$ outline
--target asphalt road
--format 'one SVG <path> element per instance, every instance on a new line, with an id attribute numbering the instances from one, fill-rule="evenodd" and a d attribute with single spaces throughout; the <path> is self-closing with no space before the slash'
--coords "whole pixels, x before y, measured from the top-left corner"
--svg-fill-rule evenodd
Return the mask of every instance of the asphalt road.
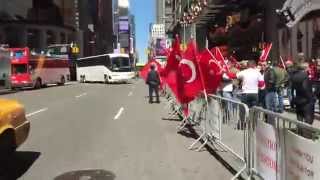
<path id="1" fill-rule="evenodd" d="M 186 147 L 191 144 L 194 139 L 177 134 L 176 127 L 179 122 L 162 120 L 162 117 L 166 117 L 167 113 L 164 109 L 164 101 L 160 104 L 148 104 L 146 99 L 147 89 L 140 80 L 131 84 L 114 85 L 96 84 L 74 84 L 61 87 L 53 87 L 37 90 L 29 90 L 0 96 L 0 98 L 17 99 L 25 105 L 28 118 L 31 122 L 31 132 L 29 138 L 18 150 L 22 159 L 31 164 L 22 174 L 20 179 L 27 180 L 86 180 L 92 179 L 105 180 L 195 180 L 230 179 L 232 175 L 228 170 L 207 151 L 199 152 L 189 151 Z M 17 166 L 21 166 L 21 157 L 20 162 Z"/>

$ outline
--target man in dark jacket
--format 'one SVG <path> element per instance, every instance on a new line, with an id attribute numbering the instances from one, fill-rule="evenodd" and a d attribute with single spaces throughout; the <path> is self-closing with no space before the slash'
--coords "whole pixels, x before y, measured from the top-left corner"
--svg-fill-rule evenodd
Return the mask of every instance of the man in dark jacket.
<path id="1" fill-rule="evenodd" d="M 155 92 L 156 96 L 156 103 L 160 103 L 159 96 L 159 92 L 160 78 L 158 73 L 155 69 L 155 66 L 153 65 L 151 65 L 150 69 L 151 69 L 147 77 L 146 84 L 148 84 L 149 88 L 149 103 L 153 103 L 153 92 Z"/>
<path id="2" fill-rule="evenodd" d="M 265 88 L 266 93 L 265 96 L 265 104 L 267 109 L 271 111 L 276 112 L 278 104 L 277 94 L 276 83 L 276 75 L 272 62 L 268 61 L 268 66 L 264 74 Z"/>
<path id="3" fill-rule="evenodd" d="M 306 71 L 307 65 L 304 63 L 293 70 L 292 74 L 290 78 L 292 89 L 293 104 L 295 105 L 296 109 L 297 119 L 300 121 L 305 122 L 309 124 L 312 124 L 314 120 L 314 108 L 315 100 L 313 96 L 312 88 L 312 84 L 310 80 Z"/>

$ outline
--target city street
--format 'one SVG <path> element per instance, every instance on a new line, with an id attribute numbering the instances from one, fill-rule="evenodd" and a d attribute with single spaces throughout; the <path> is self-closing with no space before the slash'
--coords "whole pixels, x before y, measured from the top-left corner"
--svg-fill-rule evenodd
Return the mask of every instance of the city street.
<path id="1" fill-rule="evenodd" d="M 163 99 L 161 104 L 147 104 L 147 88 L 142 81 L 135 81 L 131 84 L 74 84 L 57 87 L 50 87 L 38 90 L 28 90 L 0 96 L 2 98 L 16 99 L 25 105 L 28 118 L 31 122 L 31 130 L 29 139 L 17 150 L 34 158 L 34 164 L 21 176 L 21 180 L 67 180 L 78 179 L 82 180 L 95 179 L 110 180 L 114 179 L 121 180 L 189 180 L 230 179 L 233 175 L 218 160 L 207 151 L 197 152 L 191 151 L 186 148 L 194 140 L 177 133 L 176 128 L 179 122 L 162 120 L 167 114 L 164 109 L 165 100 Z M 38 154 L 32 156 L 29 154 Z"/>

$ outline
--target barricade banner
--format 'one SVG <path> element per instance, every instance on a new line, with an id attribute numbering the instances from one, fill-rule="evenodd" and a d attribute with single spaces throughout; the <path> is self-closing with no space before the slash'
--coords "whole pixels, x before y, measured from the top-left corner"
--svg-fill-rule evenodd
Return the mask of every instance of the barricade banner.
<path id="1" fill-rule="evenodd" d="M 218 139 L 221 139 L 220 135 L 221 125 L 222 113 L 222 109 L 221 104 L 217 99 L 209 98 L 208 103 L 207 116 L 206 114 L 207 119 L 206 124 L 207 122 L 207 127 L 206 129 L 210 135 L 211 135 Z"/>
<path id="2" fill-rule="evenodd" d="M 264 179 L 271 180 L 276 180 L 277 178 L 277 158 L 277 138 L 276 129 L 271 125 L 259 120 L 257 122 L 256 135 L 255 139 L 256 143 L 256 155 L 255 153 L 256 159 L 255 157 L 256 163 L 256 168 L 257 170 Z"/>
<path id="3" fill-rule="evenodd" d="M 285 179 L 292 180 L 320 180 L 320 142 L 315 142 L 295 134 L 288 129 L 286 132 L 286 165 L 287 163 L 286 172 L 287 178 Z"/>

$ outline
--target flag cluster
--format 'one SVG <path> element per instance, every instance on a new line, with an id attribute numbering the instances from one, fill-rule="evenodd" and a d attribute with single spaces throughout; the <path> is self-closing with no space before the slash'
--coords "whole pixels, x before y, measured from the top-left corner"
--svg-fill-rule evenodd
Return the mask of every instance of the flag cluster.
<path id="1" fill-rule="evenodd" d="M 185 51 L 180 50 L 180 42 L 177 36 L 168 55 L 166 64 L 163 68 L 156 60 L 151 60 L 140 72 L 141 77 L 145 79 L 151 64 L 156 64 L 159 73 L 161 77 L 162 86 L 164 84 L 171 89 L 177 100 L 177 101 L 183 105 L 187 104 L 193 100 L 198 96 L 202 94 L 211 94 L 216 92 L 220 85 L 223 74 L 232 75 L 232 74 L 229 70 L 229 65 L 232 64 L 237 68 L 240 66 L 237 60 L 233 57 L 229 57 L 228 62 L 225 58 L 225 51 L 221 52 L 220 47 L 215 47 L 210 50 L 206 49 L 200 53 L 198 52 L 195 41 L 190 41 Z M 269 52 L 271 47 L 269 46 L 266 51 L 260 58 L 264 60 Z"/>

